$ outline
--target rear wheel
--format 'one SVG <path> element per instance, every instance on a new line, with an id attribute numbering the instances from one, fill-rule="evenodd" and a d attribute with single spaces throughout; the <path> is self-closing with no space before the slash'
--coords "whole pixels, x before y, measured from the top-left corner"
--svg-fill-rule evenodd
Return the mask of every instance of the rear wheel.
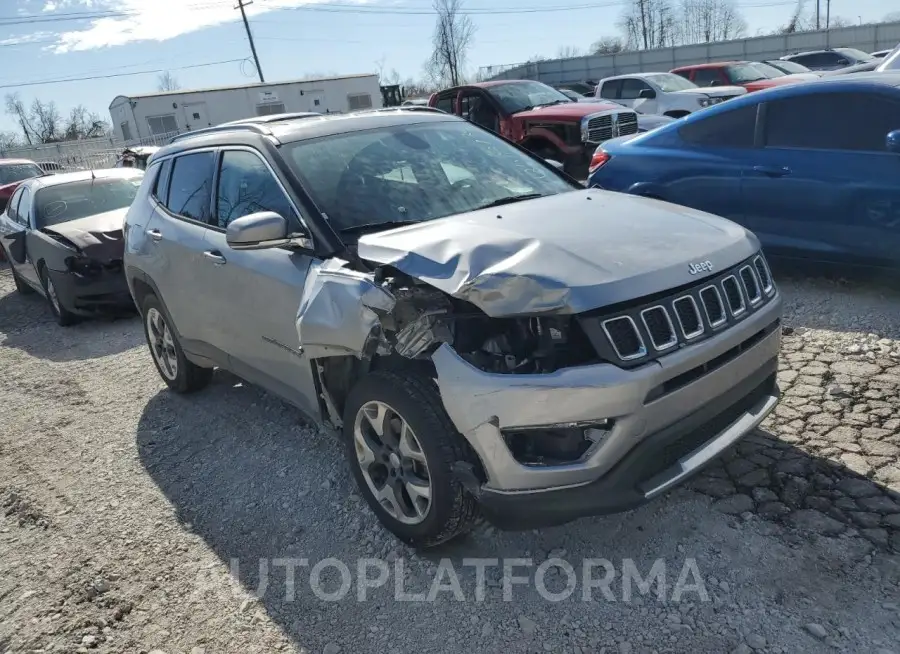
<path id="1" fill-rule="evenodd" d="M 39 275 L 51 312 L 58 325 L 65 327 L 73 325 L 78 322 L 78 317 L 66 309 L 61 302 L 57 290 L 46 266 L 41 266 Z"/>
<path id="2" fill-rule="evenodd" d="M 186 358 L 175 331 L 158 298 L 151 294 L 144 299 L 141 312 L 144 325 L 145 336 L 155 365 L 159 373 L 171 390 L 183 394 L 197 391 L 208 385 L 212 376 L 212 369 L 195 365 Z"/>
<path id="3" fill-rule="evenodd" d="M 18 293 L 25 295 L 34 293 L 34 289 L 28 284 L 20 278 L 16 271 L 14 266 L 10 263 L 11 272 L 16 289 Z M 2 253 L 2 249 L 0 249 L 0 253 Z"/>
<path id="4" fill-rule="evenodd" d="M 445 412 L 433 380 L 417 372 L 376 371 L 362 378 L 352 390 L 345 405 L 344 422 L 345 453 L 360 491 L 382 524 L 402 541 L 412 546 L 431 547 L 447 542 L 470 531 L 477 521 L 479 513 L 476 501 L 462 486 L 450 468 L 457 461 L 477 462 L 476 458 Z"/>

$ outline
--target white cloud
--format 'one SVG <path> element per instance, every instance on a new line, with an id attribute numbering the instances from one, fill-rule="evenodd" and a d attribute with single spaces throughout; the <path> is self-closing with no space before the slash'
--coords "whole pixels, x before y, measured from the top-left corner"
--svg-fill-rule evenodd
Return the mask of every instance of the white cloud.
<path id="1" fill-rule="evenodd" d="M 0 46 L 9 46 L 32 43 L 49 39 L 55 36 L 54 33 L 45 31 L 40 31 L 13 37 L 0 40 Z"/>
<path id="2" fill-rule="evenodd" d="M 205 28 L 233 21 L 241 17 L 233 0 L 48 0 L 44 7 L 50 12 L 57 10 L 73 10 L 119 12 L 128 16 L 99 18 L 91 21 L 86 27 L 56 34 L 59 43 L 49 48 L 56 53 L 90 50 L 141 41 L 164 41 Z M 248 16 L 258 15 L 276 10 L 316 3 L 323 0 L 257 0 L 246 8 Z"/>

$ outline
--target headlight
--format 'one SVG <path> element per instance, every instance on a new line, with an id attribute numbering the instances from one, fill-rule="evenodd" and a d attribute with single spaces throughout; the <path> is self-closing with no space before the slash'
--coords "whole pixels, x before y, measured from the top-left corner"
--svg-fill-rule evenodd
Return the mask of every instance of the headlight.
<path id="1" fill-rule="evenodd" d="M 698 104 L 702 107 L 706 107 L 710 105 L 711 103 L 711 98 L 707 97 L 700 97 L 702 98 L 698 98 Z"/>

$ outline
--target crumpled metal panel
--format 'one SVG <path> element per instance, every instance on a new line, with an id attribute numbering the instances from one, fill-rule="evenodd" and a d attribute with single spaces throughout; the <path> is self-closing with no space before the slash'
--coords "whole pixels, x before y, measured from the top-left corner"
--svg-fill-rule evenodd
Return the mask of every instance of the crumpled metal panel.
<path id="1" fill-rule="evenodd" d="M 124 250 L 124 236 L 123 232 L 125 216 L 128 208 L 123 208 L 53 225 L 46 227 L 44 231 L 59 235 L 69 241 L 86 256 L 99 261 L 106 261 L 123 258 Z"/>
<path id="2" fill-rule="evenodd" d="M 470 302 L 492 317 L 526 316 L 579 313 L 699 281 L 689 271 L 689 263 L 710 260 L 713 271 L 722 270 L 759 250 L 757 238 L 737 224 L 699 211 L 655 200 L 591 189 L 586 189 L 459 215 L 361 236 L 357 248 L 361 258 L 380 264 L 388 264 L 456 298 Z"/>
<path id="3" fill-rule="evenodd" d="M 300 344 L 305 355 L 312 358 L 346 355 L 361 357 L 373 353 L 383 338 L 379 314 L 387 314 L 394 308 L 395 298 L 385 289 L 375 283 L 372 275 L 349 269 L 345 260 L 329 259 L 323 263 L 311 265 L 304 287 L 301 303 L 297 313 L 296 324 Z"/>

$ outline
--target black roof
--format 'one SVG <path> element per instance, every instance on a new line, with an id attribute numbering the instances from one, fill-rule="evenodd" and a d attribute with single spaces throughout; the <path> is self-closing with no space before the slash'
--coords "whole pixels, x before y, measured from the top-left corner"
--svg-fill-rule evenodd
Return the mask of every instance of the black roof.
<path id="1" fill-rule="evenodd" d="M 462 119 L 441 111 L 419 106 L 408 106 L 388 109 L 380 109 L 342 114 L 324 114 L 318 117 L 299 118 L 270 124 L 242 123 L 223 125 L 204 129 L 178 136 L 169 144 L 160 149 L 154 156 L 154 160 L 188 149 L 224 145 L 252 145 L 262 138 L 276 145 L 326 136 L 392 126 L 436 122 L 462 121 Z"/>

